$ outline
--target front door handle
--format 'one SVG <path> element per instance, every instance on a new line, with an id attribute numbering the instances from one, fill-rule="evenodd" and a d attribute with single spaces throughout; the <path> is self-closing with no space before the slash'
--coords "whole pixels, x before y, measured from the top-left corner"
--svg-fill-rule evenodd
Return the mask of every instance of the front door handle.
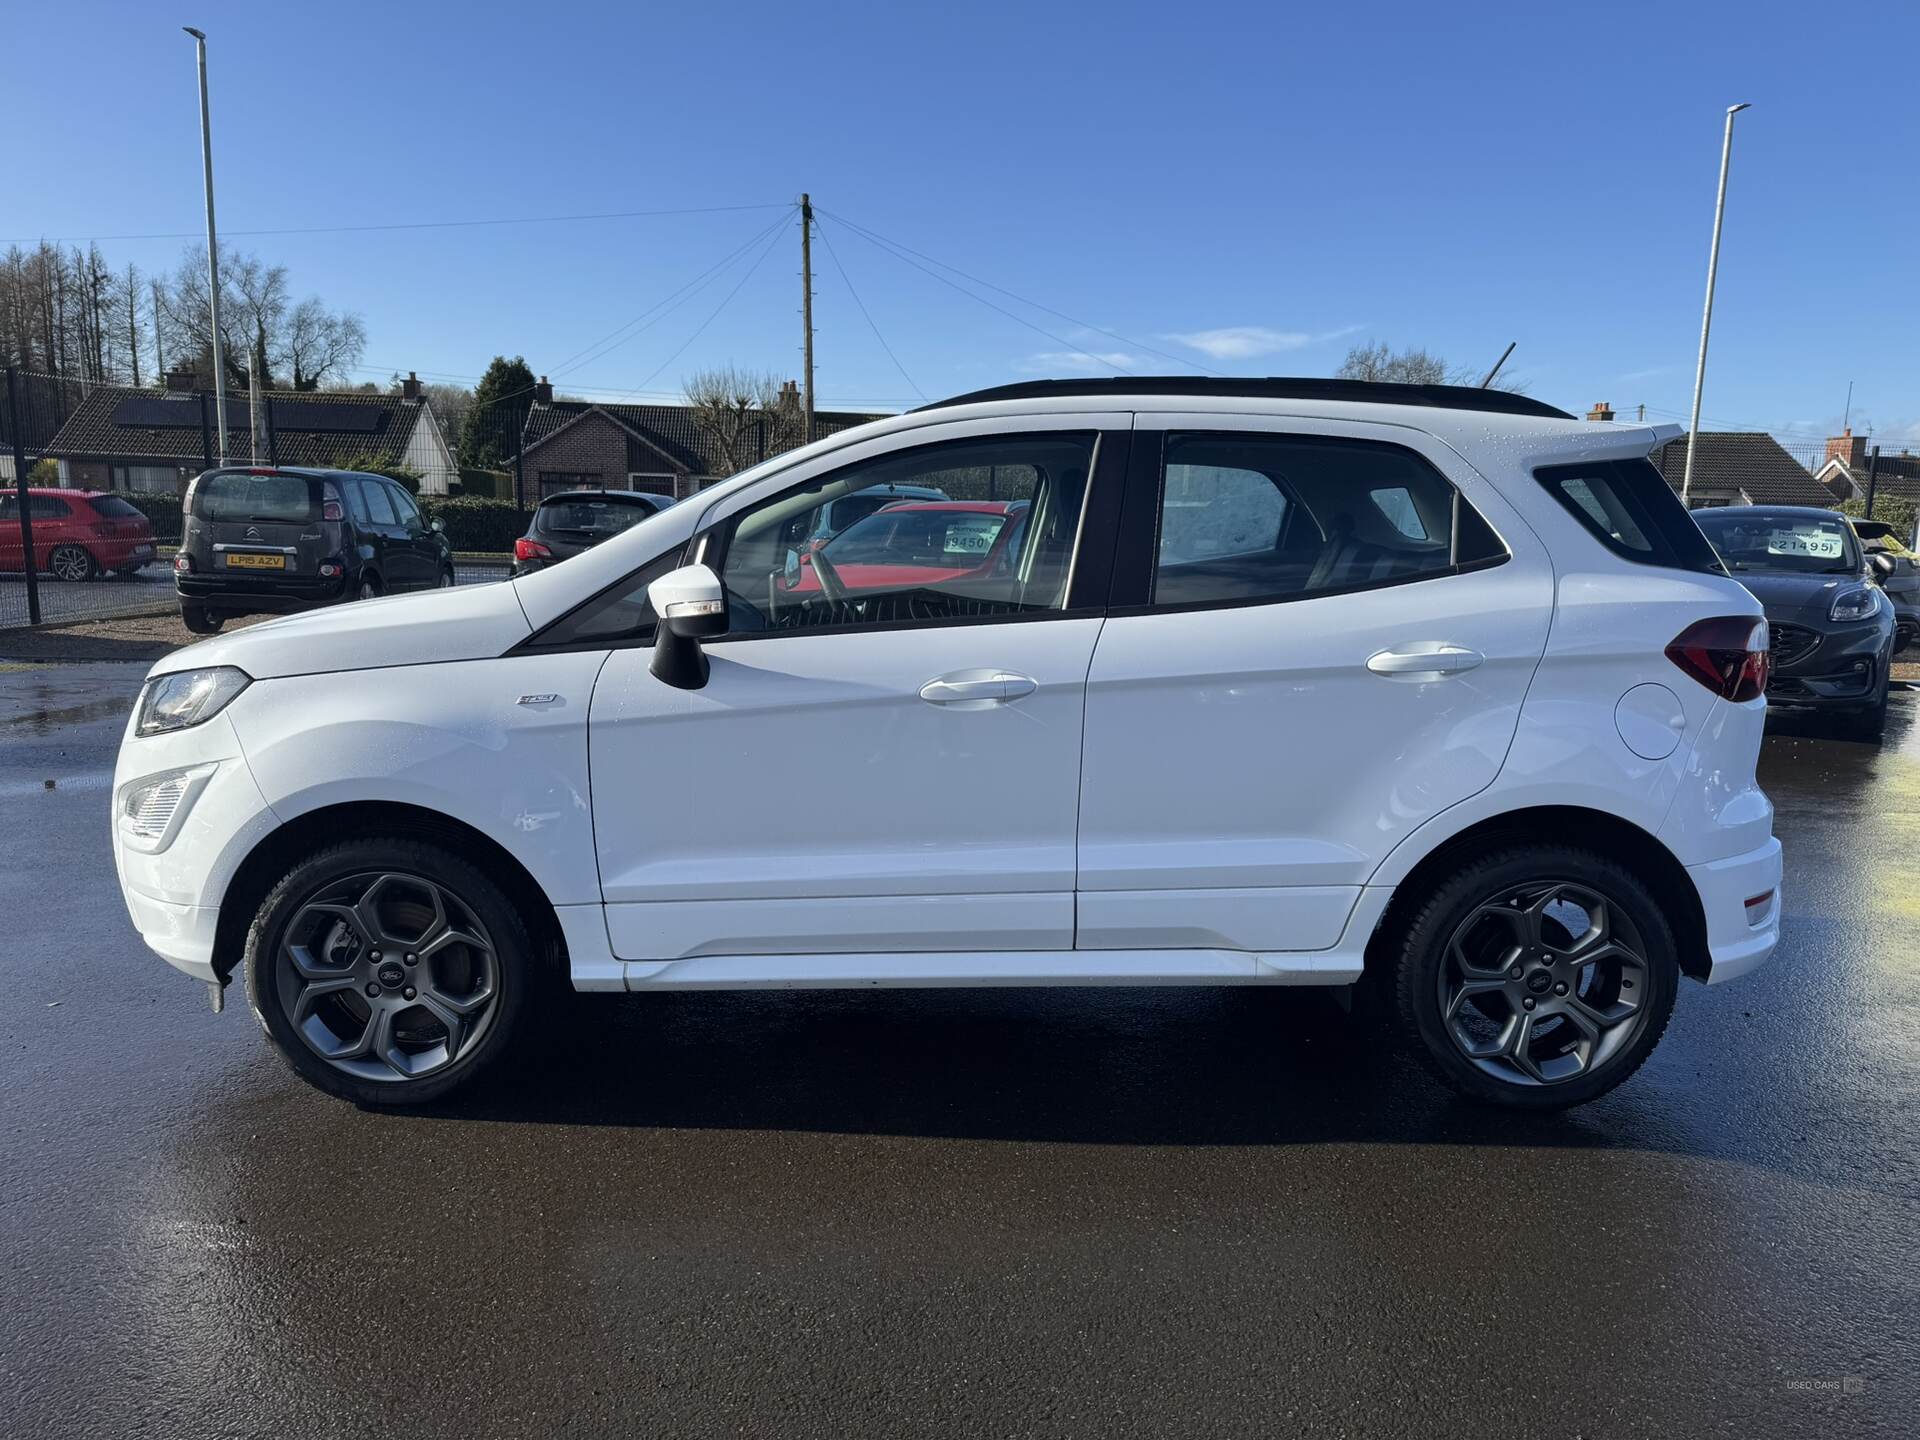
<path id="1" fill-rule="evenodd" d="M 1016 699 L 1034 693 L 1038 683 L 1029 676 L 1003 670 L 976 669 L 957 672 L 931 680 L 921 687 L 918 695 L 926 702 L 939 705 L 966 705 L 978 707 Z"/>
<path id="2" fill-rule="evenodd" d="M 1458 673 L 1473 669 L 1483 663 L 1485 655 L 1468 648 L 1447 644 L 1429 644 L 1397 650 L 1384 650 L 1369 657 L 1366 664 L 1371 672 L 1385 676 L 1442 675 Z"/>

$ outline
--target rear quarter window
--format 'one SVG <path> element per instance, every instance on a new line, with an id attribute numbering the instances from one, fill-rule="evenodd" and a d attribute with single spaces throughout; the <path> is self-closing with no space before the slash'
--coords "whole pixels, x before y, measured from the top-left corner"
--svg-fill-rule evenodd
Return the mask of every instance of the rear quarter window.
<path id="1" fill-rule="evenodd" d="M 1654 464 L 1648 459 L 1615 459 L 1542 467 L 1533 472 L 1538 483 L 1595 538 L 1617 555 L 1634 562 L 1667 568 L 1725 573 L 1714 550 Z"/>
<path id="2" fill-rule="evenodd" d="M 109 495 L 100 495 L 92 498 L 89 503 L 96 515 L 104 519 L 122 519 L 142 516 L 143 512 L 120 497 Z"/>

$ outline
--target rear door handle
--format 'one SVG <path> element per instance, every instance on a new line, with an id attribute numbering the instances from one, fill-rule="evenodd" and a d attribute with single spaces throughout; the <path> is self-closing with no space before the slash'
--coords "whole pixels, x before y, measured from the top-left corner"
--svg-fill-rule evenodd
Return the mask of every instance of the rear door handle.
<path id="1" fill-rule="evenodd" d="M 1367 668 L 1374 673 L 1386 676 L 1441 675 L 1458 673 L 1473 669 L 1483 663 L 1485 655 L 1468 648 L 1445 644 L 1432 644 L 1424 648 L 1411 647 L 1400 650 L 1384 650 L 1373 655 L 1366 662 Z"/>
<path id="2" fill-rule="evenodd" d="M 957 672 L 928 681 L 919 691 L 919 697 L 930 704 L 983 706 L 1015 699 L 1031 694 L 1037 689 L 1037 682 L 1029 676 L 1002 670 L 977 669 Z"/>

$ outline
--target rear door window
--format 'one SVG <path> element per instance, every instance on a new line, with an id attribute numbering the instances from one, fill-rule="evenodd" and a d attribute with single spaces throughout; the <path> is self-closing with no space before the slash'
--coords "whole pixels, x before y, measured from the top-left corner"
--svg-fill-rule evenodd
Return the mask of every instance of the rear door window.
<path id="1" fill-rule="evenodd" d="M 1394 445 L 1336 438 L 1264 434 L 1172 433 L 1166 439 L 1158 544 L 1151 596 L 1154 605 L 1230 604 L 1283 600 L 1420 580 L 1504 557 L 1504 547 L 1445 477 L 1415 453 Z"/>
<path id="2" fill-rule="evenodd" d="M 192 513 L 199 519 L 212 522 L 247 522 L 314 523 L 321 518 L 321 484 L 317 479 L 287 474 L 256 475 L 243 472 L 217 472 L 202 477 L 192 491 Z"/>

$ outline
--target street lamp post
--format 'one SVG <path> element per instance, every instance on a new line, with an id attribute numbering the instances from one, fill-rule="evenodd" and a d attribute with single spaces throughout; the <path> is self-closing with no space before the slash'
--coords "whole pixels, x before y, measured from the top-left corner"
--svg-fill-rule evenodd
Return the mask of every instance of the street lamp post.
<path id="1" fill-rule="evenodd" d="M 1710 256 L 1702 327 L 1681 497 L 1684 505 L 1690 504 L 1690 489 L 1693 472 L 1718 263 L 1735 115 L 1749 106 L 1749 102 L 1740 102 L 1727 108 Z"/>
<path id="2" fill-rule="evenodd" d="M 195 39 L 197 51 L 210 295 L 211 350 L 215 375 L 216 417 L 218 440 L 217 463 L 223 466 L 227 463 L 228 435 L 225 376 L 220 311 L 220 286 L 216 230 L 207 79 L 206 38 L 203 32 L 192 27 L 182 28 Z"/>

